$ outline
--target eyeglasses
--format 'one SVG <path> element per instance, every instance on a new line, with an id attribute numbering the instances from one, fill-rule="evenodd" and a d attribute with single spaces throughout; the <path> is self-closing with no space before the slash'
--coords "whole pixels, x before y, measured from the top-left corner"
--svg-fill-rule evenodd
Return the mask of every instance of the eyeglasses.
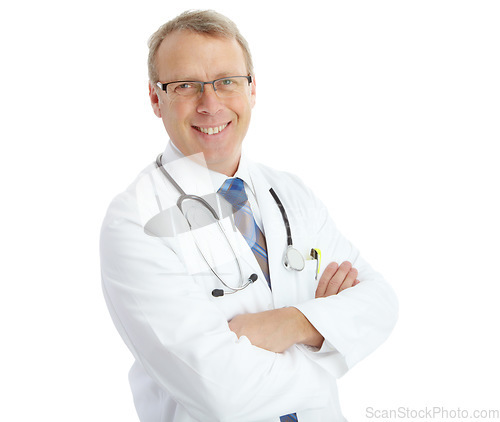
<path id="1" fill-rule="evenodd" d="M 157 82 L 156 85 L 165 92 L 169 97 L 179 97 L 193 98 L 198 96 L 204 92 L 204 86 L 207 84 L 211 84 L 214 90 L 219 97 L 229 97 L 244 93 L 246 87 L 252 83 L 252 76 L 230 76 L 205 82 L 199 81 L 177 81 L 165 83 Z"/>

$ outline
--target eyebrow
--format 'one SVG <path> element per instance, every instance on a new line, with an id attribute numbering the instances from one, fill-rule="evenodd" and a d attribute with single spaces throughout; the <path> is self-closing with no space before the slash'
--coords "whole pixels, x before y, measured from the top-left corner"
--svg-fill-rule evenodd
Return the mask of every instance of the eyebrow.
<path id="1" fill-rule="evenodd" d="M 217 74 L 213 80 L 219 79 L 232 76 L 247 76 L 246 73 L 241 75 L 237 73 L 226 72 L 222 72 L 222 73 Z M 192 77 L 183 77 L 185 78 L 173 79 L 172 80 L 173 82 L 180 81 L 202 81 L 198 78 Z"/>

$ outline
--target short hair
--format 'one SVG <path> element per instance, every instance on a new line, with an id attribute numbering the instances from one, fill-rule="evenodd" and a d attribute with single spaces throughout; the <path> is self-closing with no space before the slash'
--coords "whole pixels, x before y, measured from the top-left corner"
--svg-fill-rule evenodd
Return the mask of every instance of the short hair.
<path id="1" fill-rule="evenodd" d="M 162 42 L 167 35 L 175 31 L 186 30 L 210 36 L 234 39 L 238 42 L 242 49 L 246 63 L 247 71 L 249 75 L 253 75 L 253 65 L 250 50 L 247 42 L 239 31 L 235 23 L 228 18 L 221 14 L 212 10 L 196 10 L 194 11 L 187 11 L 162 25 L 149 39 L 148 44 L 149 49 L 148 62 L 148 74 L 151 83 L 155 84 L 158 80 L 158 74 L 156 66 L 156 58 L 157 52 Z"/>

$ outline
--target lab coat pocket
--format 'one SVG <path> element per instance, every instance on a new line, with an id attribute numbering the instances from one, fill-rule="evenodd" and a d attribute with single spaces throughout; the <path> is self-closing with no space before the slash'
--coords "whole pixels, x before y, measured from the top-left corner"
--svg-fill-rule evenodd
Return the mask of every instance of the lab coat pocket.
<path id="1" fill-rule="evenodd" d="M 318 282 L 315 277 L 317 268 L 317 260 L 306 260 L 304 270 L 295 272 L 295 288 L 296 296 L 295 301 L 297 304 L 315 298 L 316 289 Z"/>

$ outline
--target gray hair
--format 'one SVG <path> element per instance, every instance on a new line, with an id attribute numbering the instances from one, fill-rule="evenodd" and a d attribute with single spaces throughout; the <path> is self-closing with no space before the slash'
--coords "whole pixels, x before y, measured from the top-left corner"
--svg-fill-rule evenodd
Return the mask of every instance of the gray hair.
<path id="1" fill-rule="evenodd" d="M 158 73 L 156 67 L 156 56 L 159 47 L 167 35 L 175 31 L 181 30 L 185 30 L 216 37 L 221 37 L 236 40 L 242 48 L 246 64 L 248 74 L 253 76 L 253 66 L 252 59 L 248 44 L 239 31 L 235 23 L 223 15 L 212 10 L 197 10 L 195 11 L 187 11 L 164 24 L 149 38 L 148 45 L 149 49 L 148 62 L 148 73 L 150 82 L 154 85 L 158 80 Z"/>

